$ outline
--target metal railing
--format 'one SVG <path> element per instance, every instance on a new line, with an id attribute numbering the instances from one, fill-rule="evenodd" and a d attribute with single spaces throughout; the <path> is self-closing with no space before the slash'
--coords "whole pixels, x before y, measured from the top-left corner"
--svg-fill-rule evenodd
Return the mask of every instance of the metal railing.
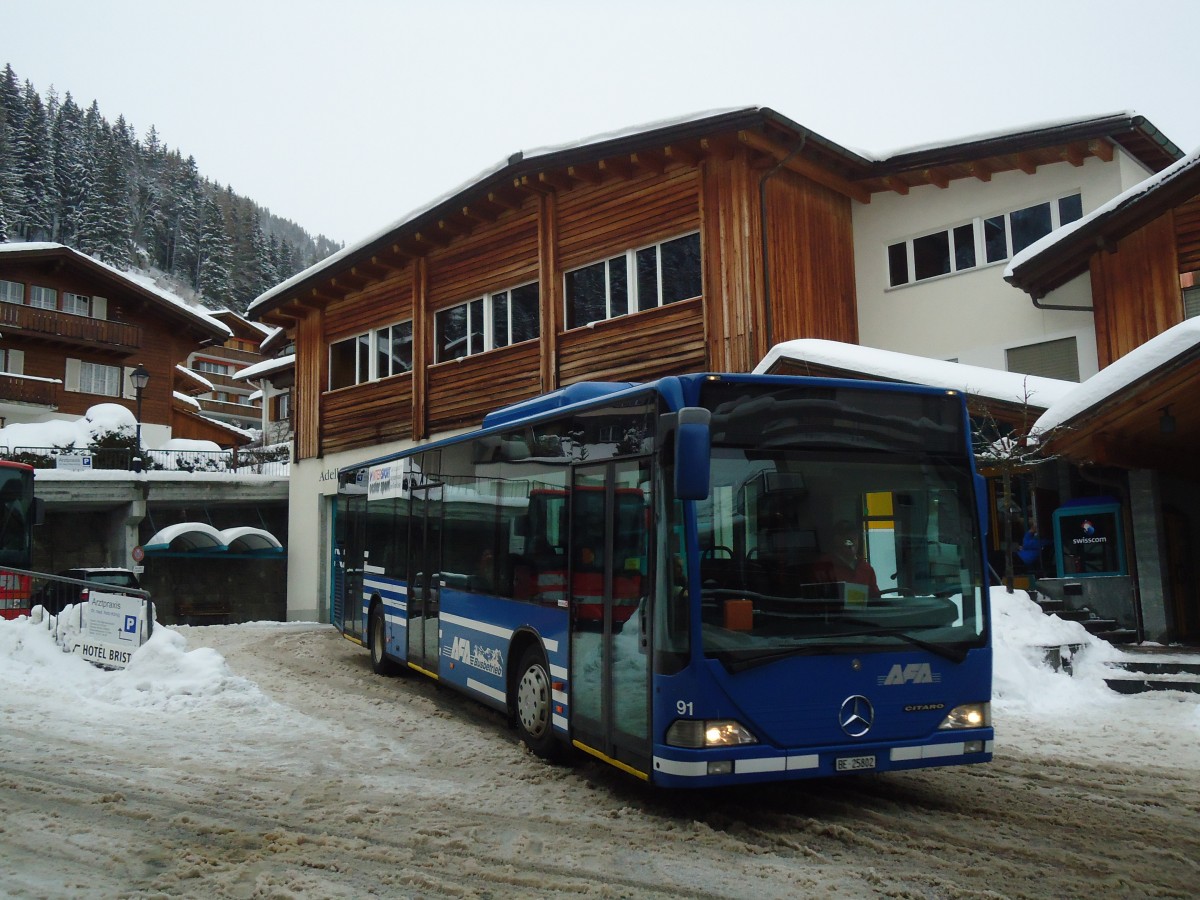
<path id="1" fill-rule="evenodd" d="M 67 458 L 74 458 L 71 467 L 85 470 L 135 470 L 138 460 L 142 471 L 207 472 L 280 477 L 290 475 L 290 452 L 286 444 L 263 448 L 238 448 L 214 451 L 145 449 L 139 454 L 128 448 L 94 448 L 74 449 L 16 446 L 11 448 L 0 446 L 0 458 L 29 464 L 42 469 L 63 468 Z"/>

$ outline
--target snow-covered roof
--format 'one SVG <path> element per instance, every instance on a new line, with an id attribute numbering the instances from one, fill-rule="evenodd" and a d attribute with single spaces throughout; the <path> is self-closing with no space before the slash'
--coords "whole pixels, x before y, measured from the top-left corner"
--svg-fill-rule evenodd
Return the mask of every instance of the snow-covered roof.
<path id="1" fill-rule="evenodd" d="M 258 378 L 294 367 L 295 363 L 295 354 L 293 353 L 275 359 L 265 360 L 235 372 L 231 377 L 238 380 L 246 380 Z"/>
<path id="2" fill-rule="evenodd" d="M 99 267 L 112 276 L 166 304 L 207 328 L 223 334 L 227 337 L 232 335 L 232 331 L 202 307 L 189 303 L 181 297 L 158 286 L 150 276 L 134 271 L 124 271 L 65 245 L 52 242 L 0 242 L 0 253 L 47 252 L 55 251 L 67 254 L 90 266 Z"/>
<path id="3" fill-rule="evenodd" d="M 1130 109 L 1117 112 L 1038 121 L 1021 126 L 990 130 L 949 139 L 942 139 L 931 142 L 879 151 L 875 158 L 885 161 L 898 157 L 972 144 L 1008 138 L 1019 135 L 1058 130 L 1094 122 L 1099 122 L 1121 118 L 1131 118 L 1137 114 Z"/>
<path id="4" fill-rule="evenodd" d="M 1125 113 L 1044 122 L 1014 130 L 999 131 L 894 152 L 888 157 L 849 150 L 766 107 L 752 106 L 705 111 L 620 129 L 568 143 L 520 152 L 500 161 L 380 229 L 264 292 L 250 303 L 247 316 L 262 315 L 272 303 L 299 286 L 354 259 L 369 257 L 376 247 L 385 253 L 392 235 L 406 228 L 413 228 L 443 206 L 469 192 L 550 166 L 607 152 L 620 153 L 636 149 L 640 142 L 684 140 L 720 131 L 754 129 L 766 126 L 804 136 L 804 141 L 836 169 L 855 173 L 850 177 L 866 177 L 908 165 L 919 167 L 928 153 L 946 157 L 940 162 L 960 162 L 978 154 L 1013 153 L 1025 146 L 1060 139 L 1134 135 L 1140 151 L 1151 152 L 1156 162 L 1178 157 L 1178 149 L 1141 117 Z"/>
<path id="5" fill-rule="evenodd" d="M 1060 252 L 1072 236 L 1104 231 L 1119 214 L 1128 214 L 1157 194 L 1184 179 L 1188 180 L 1188 192 L 1194 186 L 1191 182 L 1192 175 L 1200 174 L 1200 148 L 1157 173 L 1128 189 L 1079 219 L 1051 232 L 1014 255 L 1004 270 L 1004 278 L 1022 288 L 1029 289 L 1023 282 L 1021 270 L 1037 265 Z M 1086 268 L 1087 258 L 1098 248 L 1089 240 L 1088 245 L 1068 273 L 1078 274 Z M 1126 228 L 1130 230 L 1146 223 L 1133 216 Z M 1066 279 L 1060 278 L 1054 279 L 1059 283 Z M 1147 215 L 1151 216 L 1156 213 L 1150 210 Z"/>
<path id="6" fill-rule="evenodd" d="M 173 391 L 172 395 L 174 399 L 189 406 L 194 407 L 198 412 L 201 408 L 200 403 L 194 398 L 177 391 Z"/>
<path id="7" fill-rule="evenodd" d="M 274 535 L 263 529 L 251 526 L 241 526 L 218 530 L 205 522 L 192 522 L 176 523 L 161 529 L 145 542 L 144 547 L 148 552 L 182 551 L 186 552 L 205 551 L 239 553 L 278 554 L 282 552 L 282 544 Z"/>
<path id="8" fill-rule="evenodd" d="M 1034 425 L 1034 431 L 1045 432 L 1076 419 L 1082 414 L 1101 406 L 1116 395 L 1157 371 L 1176 364 L 1180 357 L 1200 348 L 1200 318 L 1192 318 L 1178 324 L 1156 336 L 1106 367 L 1047 408 Z"/>
<path id="9" fill-rule="evenodd" d="M 772 348 L 755 369 L 755 373 L 767 373 L 777 361 L 786 360 L 798 363 L 809 363 L 867 375 L 880 380 L 928 385 L 993 400 L 1046 409 L 1080 386 L 1076 383 L 927 358 L 903 353 L 820 339 L 800 339 L 781 343 Z"/>
<path id="10" fill-rule="evenodd" d="M 175 366 L 176 371 L 206 387 L 210 391 L 215 390 L 214 384 L 209 380 L 195 371 L 181 364 Z"/>

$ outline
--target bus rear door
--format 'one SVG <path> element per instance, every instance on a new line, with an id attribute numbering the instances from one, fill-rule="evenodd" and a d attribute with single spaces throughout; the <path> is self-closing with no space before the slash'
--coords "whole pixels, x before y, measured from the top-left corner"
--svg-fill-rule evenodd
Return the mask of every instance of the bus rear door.
<path id="1" fill-rule="evenodd" d="M 651 757 L 649 726 L 649 675 L 648 592 L 650 587 L 648 514 L 650 467 L 648 460 L 623 460 L 577 466 L 573 471 L 570 518 L 569 591 L 571 610 L 570 702 L 572 737 L 582 748 L 643 773 L 649 772 Z"/>

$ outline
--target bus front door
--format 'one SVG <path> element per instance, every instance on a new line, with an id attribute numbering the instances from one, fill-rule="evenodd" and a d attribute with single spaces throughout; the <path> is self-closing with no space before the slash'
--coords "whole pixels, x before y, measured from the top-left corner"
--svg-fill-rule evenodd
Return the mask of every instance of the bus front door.
<path id="1" fill-rule="evenodd" d="M 651 583 L 648 567 L 650 540 L 650 469 L 649 460 L 623 460 L 577 466 L 573 471 L 570 513 L 570 569 L 571 637 L 570 700 L 572 739 L 585 748 L 645 774 L 650 771 L 648 594 Z"/>
<path id="2" fill-rule="evenodd" d="M 410 540 L 410 570 L 407 633 L 407 659 L 409 664 L 435 677 L 438 671 L 439 612 L 439 588 L 441 548 L 440 539 L 441 485 L 414 487 L 412 491 L 412 510 Z"/>

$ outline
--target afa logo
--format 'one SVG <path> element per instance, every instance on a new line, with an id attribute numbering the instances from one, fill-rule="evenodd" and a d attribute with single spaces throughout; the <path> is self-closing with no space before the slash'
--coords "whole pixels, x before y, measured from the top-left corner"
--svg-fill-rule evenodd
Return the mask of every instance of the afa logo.
<path id="1" fill-rule="evenodd" d="M 885 686 L 911 684 L 929 684 L 940 683 L 941 675 L 933 672 L 930 663 L 911 663 L 905 666 L 895 663 L 886 676 L 877 677 L 877 683 Z"/>
<path id="2" fill-rule="evenodd" d="M 444 648 L 444 652 L 452 659 L 495 676 L 503 676 L 503 658 L 499 649 L 474 645 L 467 639 L 463 637 L 455 637 L 450 647 Z"/>

